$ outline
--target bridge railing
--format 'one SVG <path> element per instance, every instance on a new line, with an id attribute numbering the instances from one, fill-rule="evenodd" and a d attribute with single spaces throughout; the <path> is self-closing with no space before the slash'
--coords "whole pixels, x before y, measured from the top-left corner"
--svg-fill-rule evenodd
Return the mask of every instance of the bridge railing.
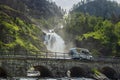
<path id="1" fill-rule="evenodd" d="M 69 53 L 56 52 L 44 52 L 41 54 L 36 54 L 36 57 L 39 58 L 49 58 L 62 59 L 66 59 L 70 58 L 68 54 Z M 29 56 L 31 56 L 30 54 Z"/>
<path id="2" fill-rule="evenodd" d="M 0 51 L 0 58 L 48 58 L 61 59 L 66 59 L 70 58 L 68 54 L 68 53 L 57 52 L 53 52 L 39 51 L 20 51 L 16 52 L 14 51 Z"/>
<path id="3" fill-rule="evenodd" d="M 120 57 L 108 56 L 94 56 L 94 61 L 98 61 L 107 62 L 120 62 Z"/>
<path id="4" fill-rule="evenodd" d="M 69 55 L 68 53 L 57 52 L 53 52 L 39 51 L 0 51 L 0 59 L 12 58 L 16 58 L 17 60 L 17 58 L 28 59 L 28 58 L 31 59 L 29 58 L 34 59 L 43 58 L 58 59 L 72 59 Z M 115 57 L 111 56 L 107 57 L 103 56 L 93 56 L 93 60 L 91 61 L 101 61 L 106 62 L 104 61 L 110 62 L 108 61 L 113 62 L 111 61 L 116 62 L 120 62 L 120 57 Z"/>

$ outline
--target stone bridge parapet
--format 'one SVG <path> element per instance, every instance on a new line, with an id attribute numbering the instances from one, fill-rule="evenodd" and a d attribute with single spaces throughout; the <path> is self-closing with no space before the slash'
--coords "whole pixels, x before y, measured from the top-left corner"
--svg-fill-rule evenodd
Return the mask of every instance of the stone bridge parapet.
<path id="1" fill-rule="evenodd" d="M 95 70 L 99 71 L 104 74 L 108 77 L 114 80 L 118 80 L 116 78 L 120 79 L 120 60 L 118 57 L 117 59 L 113 58 L 101 58 L 103 57 L 98 58 L 98 57 L 93 60 L 80 60 L 66 59 L 65 56 L 62 56 L 65 58 L 60 59 L 56 58 L 47 58 L 48 55 L 47 54 L 44 58 L 43 56 L 42 58 L 37 55 L 34 55 L 34 58 L 33 55 L 25 56 L 15 55 L 17 56 L 12 56 L 6 55 L 8 56 L 0 57 L 0 77 L 26 77 L 27 75 L 27 71 L 31 69 L 32 67 L 35 70 L 39 71 L 41 75 L 38 77 L 91 77 L 91 73 L 92 75 L 94 70 Z"/>

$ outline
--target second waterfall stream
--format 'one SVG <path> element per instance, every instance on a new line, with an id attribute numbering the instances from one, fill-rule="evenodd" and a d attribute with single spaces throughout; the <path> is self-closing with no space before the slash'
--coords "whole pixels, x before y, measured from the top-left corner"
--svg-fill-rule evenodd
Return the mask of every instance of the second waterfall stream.
<path id="1" fill-rule="evenodd" d="M 62 54 L 65 50 L 65 43 L 63 39 L 56 33 L 55 32 L 53 29 L 51 30 L 47 31 L 49 32 L 45 31 L 44 31 L 46 35 L 45 36 L 45 41 L 44 42 L 48 50 L 54 52 L 62 52 Z"/>

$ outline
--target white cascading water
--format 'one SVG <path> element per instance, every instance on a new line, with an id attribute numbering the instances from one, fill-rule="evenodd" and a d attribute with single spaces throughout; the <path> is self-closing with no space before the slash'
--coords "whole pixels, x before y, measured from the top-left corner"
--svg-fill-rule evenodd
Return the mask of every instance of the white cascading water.
<path id="1" fill-rule="evenodd" d="M 48 50 L 54 52 L 64 52 L 65 46 L 64 40 L 57 34 L 53 31 L 55 30 L 49 30 L 49 32 L 47 32 L 43 31 L 46 33 L 45 37 L 45 41 L 44 42 Z"/>

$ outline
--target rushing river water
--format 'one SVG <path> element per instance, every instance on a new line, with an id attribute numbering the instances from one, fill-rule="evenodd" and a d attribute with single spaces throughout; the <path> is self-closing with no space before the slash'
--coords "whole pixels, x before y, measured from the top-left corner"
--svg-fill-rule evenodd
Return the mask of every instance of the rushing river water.
<path id="1" fill-rule="evenodd" d="M 96 79 L 84 78 L 66 78 L 68 77 L 64 78 L 45 78 L 41 79 L 37 78 L 18 78 L 16 77 L 12 79 L 9 80 L 95 80 Z M 10 79 L 2 79 L 4 80 L 8 80 Z"/>

